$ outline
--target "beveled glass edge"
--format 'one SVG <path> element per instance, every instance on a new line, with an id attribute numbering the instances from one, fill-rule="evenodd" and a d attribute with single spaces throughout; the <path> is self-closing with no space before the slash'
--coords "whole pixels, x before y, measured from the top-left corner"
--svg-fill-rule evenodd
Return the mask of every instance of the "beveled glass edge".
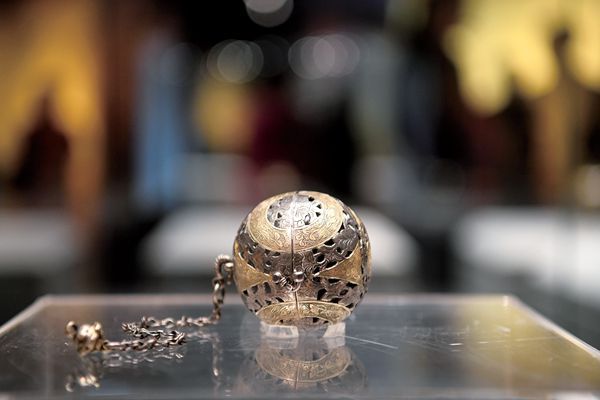
<path id="1" fill-rule="evenodd" d="M 600 361 L 600 351 L 591 345 L 564 329 L 529 306 L 516 297 L 511 298 L 512 305 L 520 309 L 531 316 L 538 323 L 547 329 L 557 334 L 569 342 L 590 354 L 594 358 Z"/>
<path id="2" fill-rule="evenodd" d="M 33 303 L 10 319 L 4 324 L 0 328 L 0 336 L 4 335 L 13 328 L 34 315 L 41 310 L 47 305 L 44 299 L 45 295 L 43 297 L 36 299 Z"/>

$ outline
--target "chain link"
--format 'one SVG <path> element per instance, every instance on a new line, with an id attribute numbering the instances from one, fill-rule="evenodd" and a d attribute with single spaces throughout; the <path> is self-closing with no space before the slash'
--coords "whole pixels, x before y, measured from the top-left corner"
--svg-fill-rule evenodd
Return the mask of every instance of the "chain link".
<path id="1" fill-rule="evenodd" d="M 122 330 L 134 339 L 119 341 L 111 341 L 104 339 L 101 324 L 97 322 L 78 326 L 71 320 L 66 327 L 66 335 L 76 343 L 78 352 L 83 355 L 95 351 L 106 351 L 110 350 L 123 351 L 133 350 L 142 351 L 157 348 L 164 348 L 183 344 L 186 340 L 186 333 L 175 330 L 175 328 L 201 327 L 218 323 L 221 317 L 221 311 L 225 296 L 225 287 L 232 283 L 234 264 L 232 257 L 225 255 L 221 255 L 216 258 L 214 270 L 215 275 L 212 281 L 212 300 L 213 308 L 210 315 L 197 317 L 182 316 L 178 319 L 170 318 L 158 319 L 154 317 L 143 316 L 139 322 L 127 322 L 122 324 Z"/>

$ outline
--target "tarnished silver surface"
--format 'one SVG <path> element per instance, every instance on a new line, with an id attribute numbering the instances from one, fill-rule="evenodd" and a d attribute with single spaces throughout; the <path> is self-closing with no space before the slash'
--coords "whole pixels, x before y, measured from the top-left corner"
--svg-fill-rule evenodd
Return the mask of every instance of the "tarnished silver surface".
<path id="1" fill-rule="evenodd" d="M 370 276 L 370 246 L 366 229 L 356 214 L 339 200 L 320 192 L 300 191 L 274 196 L 260 203 L 241 224 L 234 244 L 235 280 L 246 306 L 260 318 L 268 323 L 288 325 L 316 325 L 344 320 L 361 300 L 366 292 Z"/>

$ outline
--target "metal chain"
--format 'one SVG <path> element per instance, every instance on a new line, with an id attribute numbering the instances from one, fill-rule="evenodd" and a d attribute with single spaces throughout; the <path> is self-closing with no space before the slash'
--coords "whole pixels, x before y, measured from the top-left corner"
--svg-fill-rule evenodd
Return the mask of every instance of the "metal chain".
<path id="1" fill-rule="evenodd" d="M 214 270 L 215 275 L 212 281 L 212 300 L 213 308 L 210 316 L 191 317 L 183 316 L 178 319 L 170 318 L 159 319 L 145 316 L 141 318 L 140 322 L 129 322 L 121 324 L 123 331 L 134 338 L 121 341 L 109 341 L 104 338 L 101 324 L 97 322 L 79 326 L 71 320 L 66 327 L 66 335 L 76 343 L 78 352 L 83 355 L 95 351 L 107 351 L 111 350 L 122 351 L 134 350 L 143 351 L 155 348 L 163 348 L 183 344 L 186 340 L 186 333 L 175 330 L 174 328 L 201 327 L 218 323 L 221 317 L 221 310 L 225 295 L 225 287 L 232 282 L 234 265 L 232 256 L 220 255 L 216 258 Z"/>

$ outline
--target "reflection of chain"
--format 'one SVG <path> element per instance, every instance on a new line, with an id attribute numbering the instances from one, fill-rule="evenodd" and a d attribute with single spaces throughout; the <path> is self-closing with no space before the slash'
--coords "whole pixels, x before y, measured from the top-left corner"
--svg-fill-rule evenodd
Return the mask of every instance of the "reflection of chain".
<path id="1" fill-rule="evenodd" d="M 69 392 L 73 392 L 78 388 L 85 388 L 90 387 L 99 388 L 105 373 L 108 368 L 118 368 L 130 365 L 137 365 L 143 363 L 153 363 L 159 360 L 177 361 L 183 358 L 184 354 L 171 348 L 164 347 L 157 348 L 149 352 L 125 352 L 97 354 L 81 358 L 81 364 L 70 374 L 66 376 L 65 389 Z"/>
<path id="2" fill-rule="evenodd" d="M 122 324 L 122 329 L 134 339 L 119 341 L 109 341 L 104 338 L 101 324 L 97 322 L 79 326 L 71 320 L 66 327 L 66 334 L 77 344 L 77 349 L 80 354 L 85 354 L 95 351 L 122 350 L 138 350 L 142 351 L 151 349 L 168 347 L 183 344 L 186 340 L 186 334 L 175 330 L 176 327 L 200 327 L 217 324 L 221 317 L 221 309 L 225 295 L 225 285 L 232 283 L 234 263 L 230 256 L 219 255 L 215 262 L 215 276 L 212 281 L 213 293 L 212 297 L 213 309 L 210 316 L 192 317 L 183 316 L 178 319 L 169 318 L 159 319 L 152 317 L 142 317 L 141 322 L 130 322 Z"/>
<path id="3" fill-rule="evenodd" d="M 185 352 L 179 349 L 172 347 L 157 347 L 147 351 L 138 351 L 108 352 L 100 354 L 91 354 L 87 357 L 80 357 L 81 363 L 71 374 L 66 376 L 65 389 L 69 392 L 73 392 L 77 389 L 90 387 L 99 388 L 106 372 L 112 368 L 124 368 L 130 366 L 135 366 L 144 363 L 153 363 L 160 362 L 177 363 L 185 357 Z M 222 348 L 220 338 L 216 332 L 194 332 L 187 336 L 190 341 L 201 341 L 209 342 L 212 346 L 212 372 L 213 382 L 216 390 L 222 385 Z"/>

